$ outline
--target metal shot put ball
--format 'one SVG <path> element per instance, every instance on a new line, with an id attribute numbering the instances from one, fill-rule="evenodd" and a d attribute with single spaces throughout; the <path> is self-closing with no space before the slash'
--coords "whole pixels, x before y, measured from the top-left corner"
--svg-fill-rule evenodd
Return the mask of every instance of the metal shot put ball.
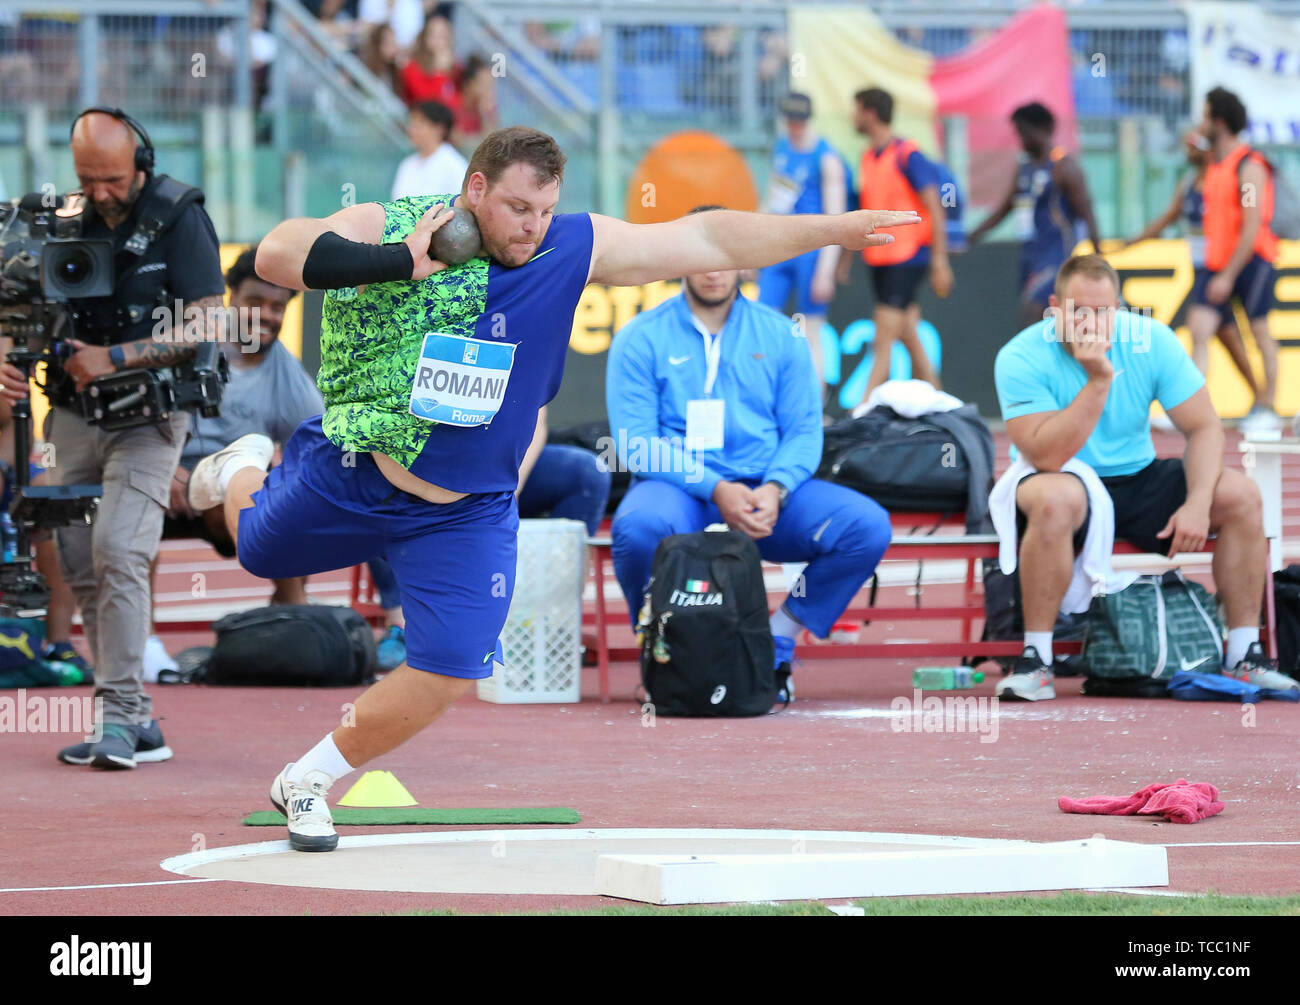
<path id="1" fill-rule="evenodd" d="M 452 212 L 452 218 L 433 234 L 430 247 L 430 257 L 449 266 L 458 266 L 479 255 L 481 248 L 481 237 L 475 218 L 467 209 L 456 207 Z M 446 209 L 439 216 L 445 215 Z"/>

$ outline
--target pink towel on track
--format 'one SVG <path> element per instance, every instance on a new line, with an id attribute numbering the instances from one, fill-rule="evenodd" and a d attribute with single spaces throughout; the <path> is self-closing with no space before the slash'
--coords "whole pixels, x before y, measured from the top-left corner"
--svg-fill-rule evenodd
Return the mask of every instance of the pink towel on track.
<path id="1" fill-rule="evenodd" d="M 1063 812 L 1110 815 L 1162 815 L 1171 822 L 1193 823 L 1222 812 L 1225 807 L 1218 799 L 1218 790 L 1214 785 L 1207 783 L 1189 783 L 1183 778 L 1172 784 L 1152 784 L 1127 797 L 1093 797 L 1082 799 L 1058 798 L 1058 806 Z"/>

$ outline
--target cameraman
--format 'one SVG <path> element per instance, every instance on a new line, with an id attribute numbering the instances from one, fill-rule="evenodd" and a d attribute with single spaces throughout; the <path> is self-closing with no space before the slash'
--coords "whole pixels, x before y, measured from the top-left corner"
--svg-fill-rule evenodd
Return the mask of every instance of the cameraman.
<path id="1" fill-rule="evenodd" d="M 80 216 L 80 238 L 112 240 L 116 283 L 111 297 L 70 301 L 64 330 L 71 326 L 71 355 L 47 371 L 46 393 L 51 403 L 44 439 L 56 446 L 51 481 L 60 484 L 102 484 L 103 493 L 93 527 L 72 526 L 58 530 L 60 559 L 82 614 L 95 677 L 95 696 L 103 698 L 103 738 L 88 751 L 93 767 L 134 768 L 138 751 L 152 761 L 166 748 L 142 684 L 143 655 L 150 624 L 149 566 L 158 548 L 172 480 L 190 423 L 190 412 L 177 410 L 165 422 L 107 431 L 82 419 L 77 396 L 94 380 L 122 370 L 170 366 L 194 357 L 196 338 L 219 341 L 225 334 L 206 325 L 186 341 L 185 320 L 196 316 L 221 325 L 223 297 L 218 241 L 198 190 L 152 172 L 154 151 L 142 129 L 118 109 L 89 109 L 73 121 L 70 146 L 83 198 L 58 214 L 67 220 Z M 0 365 L 0 391 L 13 402 L 27 395 L 27 384 L 16 366 Z M 59 754 L 68 763 L 86 763 L 79 745 Z"/>

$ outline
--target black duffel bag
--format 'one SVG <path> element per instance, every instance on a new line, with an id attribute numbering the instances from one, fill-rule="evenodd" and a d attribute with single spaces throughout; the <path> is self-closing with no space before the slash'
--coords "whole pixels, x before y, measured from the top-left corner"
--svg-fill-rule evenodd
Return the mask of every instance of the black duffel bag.
<path id="1" fill-rule="evenodd" d="M 351 607 L 315 605 L 274 605 L 225 616 L 213 625 L 217 640 L 201 678 L 205 684 L 252 686 L 354 686 L 373 682 L 377 668 L 377 654 L 373 631 L 367 621 Z"/>
<path id="2" fill-rule="evenodd" d="M 868 496 L 888 511 L 910 511 L 960 513 L 967 509 L 970 477 L 969 463 L 950 432 L 924 418 L 905 419 L 886 406 L 878 406 L 859 418 L 842 420 L 824 430 L 823 458 L 816 477 L 854 489 Z"/>

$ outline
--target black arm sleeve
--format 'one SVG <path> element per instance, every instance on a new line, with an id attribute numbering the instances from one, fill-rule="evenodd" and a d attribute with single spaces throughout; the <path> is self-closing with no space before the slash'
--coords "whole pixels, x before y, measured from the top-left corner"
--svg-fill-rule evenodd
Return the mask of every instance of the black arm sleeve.
<path id="1" fill-rule="evenodd" d="M 305 260 L 302 273 L 304 285 L 311 289 L 331 290 L 393 281 L 410 280 L 414 269 L 414 261 L 409 249 L 403 241 L 379 245 L 351 241 L 328 230 L 314 242 Z"/>

